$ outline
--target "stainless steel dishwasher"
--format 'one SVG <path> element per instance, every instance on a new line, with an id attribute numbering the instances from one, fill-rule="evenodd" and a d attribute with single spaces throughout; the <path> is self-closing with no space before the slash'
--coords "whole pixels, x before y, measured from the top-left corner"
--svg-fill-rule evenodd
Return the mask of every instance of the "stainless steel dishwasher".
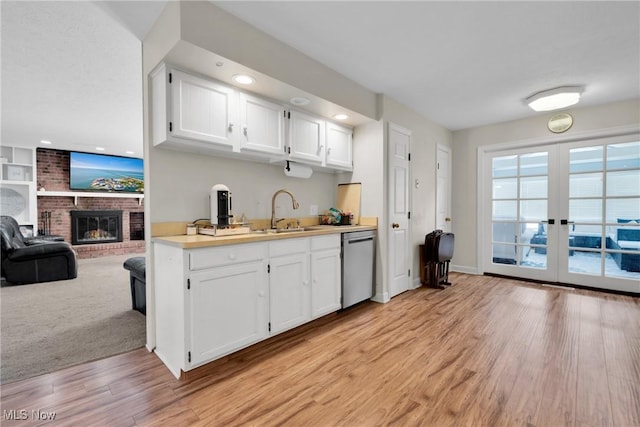
<path id="1" fill-rule="evenodd" d="M 375 253 L 375 242 L 376 232 L 372 230 L 370 231 L 348 232 L 342 234 L 342 307 L 343 309 L 362 301 L 370 298 L 374 295 Z"/>

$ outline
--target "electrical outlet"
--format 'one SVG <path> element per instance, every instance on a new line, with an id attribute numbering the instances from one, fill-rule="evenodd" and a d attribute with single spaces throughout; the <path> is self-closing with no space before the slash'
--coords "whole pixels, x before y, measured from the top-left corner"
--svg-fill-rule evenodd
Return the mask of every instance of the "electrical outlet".
<path id="1" fill-rule="evenodd" d="M 318 205 L 311 205 L 310 208 L 310 215 L 318 215 Z"/>

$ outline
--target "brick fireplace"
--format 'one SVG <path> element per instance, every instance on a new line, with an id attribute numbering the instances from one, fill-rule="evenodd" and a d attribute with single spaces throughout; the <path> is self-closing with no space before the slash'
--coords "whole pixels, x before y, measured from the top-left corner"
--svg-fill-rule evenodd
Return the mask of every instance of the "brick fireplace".
<path id="1" fill-rule="evenodd" d="M 53 196 L 38 196 L 38 218 L 50 218 L 45 225 L 42 220 L 37 228 L 42 230 L 46 224 L 48 234 L 59 235 L 74 246 L 79 258 L 95 258 L 103 256 L 133 253 L 144 253 L 145 249 L 144 234 L 144 200 L 140 203 L 136 197 L 124 198 Z M 103 241 L 99 243 L 85 244 L 77 244 L 73 242 L 72 231 L 72 211 L 122 211 L 121 241 Z M 69 187 L 69 151 L 45 149 L 39 148 L 37 152 L 37 180 L 38 190 L 43 188 L 47 191 L 71 191 Z"/>

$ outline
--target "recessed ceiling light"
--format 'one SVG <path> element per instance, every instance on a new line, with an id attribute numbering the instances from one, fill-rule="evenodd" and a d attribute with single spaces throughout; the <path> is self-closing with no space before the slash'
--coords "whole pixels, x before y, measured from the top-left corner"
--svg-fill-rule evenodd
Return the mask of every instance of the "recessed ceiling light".
<path id="1" fill-rule="evenodd" d="M 349 118 L 349 116 L 345 114 L 337 114 L 333 115 L 333 118 L 339 120 L 345 120 Z"/>
<path id="2" fill-rule="evenodd" d="M 297 97 L 293 97 L 290 99 L 290 103 L 297 106 L 302 106 L 310 104 L 311 101 L 308 99 L 304 97 L 300 97 L 296 96 Z"/>
<path id="3" fill-rule="evenodd" d="M 96 147 L 96 150 L 99 151 L 105 151 L 105 148 L 101 147 Z"/>
<path id="4" fill-rule="evenodd" d="M 252 77 L 248 75 L 242 74 L 236 74 L 232 76 L 233 81 L 239 84 L 245 85 L 249 85 L 255 83 L 255 79 Z"/>
<path id="5" fill-rule="evenodd" d="M 136 153 L 133 151 L 126 151 L 126 154 L 132 155 Z"/>
<path id="6" fill-rule="evenodd" d="M 559 109 L 574 105 L 579 102 L 582 91 L 582 87 L 576 86 L 568 86 L 566 87 L 560 87 L 536 93 L 526 99 L 526 103 L 535 111 L 550 111 Z"/>
<path id="7" fill-rule="evenodd" d="M 52 143 L 51 141 L 47 140 L 41 140 L 40 143 L 46 145 L 51 145 Z"/>

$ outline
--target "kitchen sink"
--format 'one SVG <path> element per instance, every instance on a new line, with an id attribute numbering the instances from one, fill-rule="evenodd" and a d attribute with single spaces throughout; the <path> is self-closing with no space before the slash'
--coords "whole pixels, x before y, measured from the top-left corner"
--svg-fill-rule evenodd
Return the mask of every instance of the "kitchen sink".
<path id="1" fill-rule="evenodd" d="M 271 234 L 292 233 L 305 231 L 305 228 L 300 227 L 298 228 L 287 228 L 273 229 L 253 230 L 252 229 L 251 234 Z"/>

